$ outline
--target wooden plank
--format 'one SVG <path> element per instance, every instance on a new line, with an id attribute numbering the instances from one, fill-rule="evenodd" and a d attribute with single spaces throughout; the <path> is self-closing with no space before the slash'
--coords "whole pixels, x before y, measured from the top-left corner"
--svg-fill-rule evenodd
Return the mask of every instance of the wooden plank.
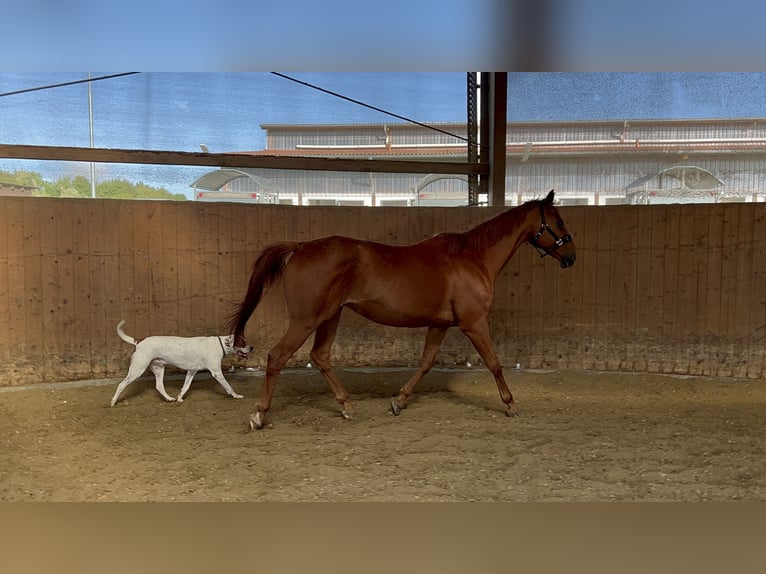
<path id="1" fill-rule="evenodd" d="M 98 366 L 105 371 L 112 361 L 106 361 L 106 349 L 113 349 L 112 355 L 114 363 L 122 360 L 122 369 L 118 369 L 119 374 L 126 372 L 132 348 L 117 337 L 116 324 L 122 320 L 126 321 L 125 331 L 129 334 L 137 336 L 137 323 L 138 309 L 142 306 L 140 300 L 141 294 L 140 287 L 137 293 L 136 274 L 139 256 L 136 249 L 136 208 L 139 202 L 124 202 L 116 207 L 117 245 L 117 265 L 119 272 L 120 295 L 119 304 L 115 311 L 116 316 L 110 317 L 106 315 L 105 307 L 101 314 L 105 318 L 98 344 L 102 346 L 102 353 L 94 353 L 94 365 L 98 357 Z M 93 292 L 94 297 L 100 297 L 100 305 L 104 305 L 104 296 Z M 101 282 L 105 277 L 105 273 L 101 273 Z M 140 230 L 139 235 L 145 235 L 144 231 Z M 93 334 L 94 346 L 97 337 Z M 107 339 L 114 342 L 107 345 Z M 105 257 L 102 251 L 101 258 Z"/>
<path id="2" fill-rule="evenodd" d="M 26 304 L 25 268 L 26 264 L 25 254 L 24 200 L 17 198 L 2 199 L 3 210 L 6 217 L 4 229 L 4 234 L 6 238 L 8 262 L 7 270 L 8 316 L 7 338 L 3 343 L 12 361 L 17 367 L 27 360 L 27 328 L 25 316 Z"/>
<path id="3" fill-rule="evenodd" d="M 563 271 L 553 256 L 543 258 L 538 257 L 535 264 L 537 268 L 539 280 L 536 299 L 539 303 L 541 318 L 541 336 L 537 346 L 540 350 L 541 358 L 540 367 L 549 368 L 556 366 L 558 361 L 557 338 L 559 334 L 559 282 Z"/>
<path id="4" fill-rule="evenodd" d="M 621 362 L 625 360 L 626 350 L 626 345 L 622 335 L 622 330 L 624 326 L 624 260 L 625 254 L 622 210 L 613 206 L 603 206 L 598 208 L 600 213 L 606 216 L 607 221 L 602 224 L 602 230 L 608 233 L 607 237 L 603 237 L 600 232 L 598 266 L 600 275 L 603 275 L 603 282 L 599 288 L 600 303 L 599 307 L 603 309 L 599 323 L 602 339 L 611 341 L 610 348 L 601 351 L 601 360 L 606 370 L 619 370 Z"/>
<path id="5" fill-rule="evenodd" d="M 625 277 L 625 233 L 624 210 L 614 206 L 603 206 L 598 209 L 608 215 L 609 223 L 608 240 L 601 238 L 599 242 L 600 248 L 599 271 L 604 270 L 606 287 L 602 294 L 602 303 L 606 308 L 602 316 L 604 329 L 602 337 L 606 340 L 611 341 L 611 349 L 603 353 L 603 360 L 606 370 L 619 370 L 626 357 L 627 349 L 624 337 Z"/>
<path id="6" fill-rule="evenodd" d="M 222 333 L 229 311 L 234 292 L 234 283 L 233 279 L 234 265 L 233 253 L 235 249 L 235 219 L 234 212 L 240 208 L 233 204 L 221 204 L 219 211 L 218 248 L 214 255 L 218 260 L 218 288 L 215 298 L 215 313 L 206 327 L 207 334 Z"/>
<path id="7" fill-rule="evenodd" d="M 763 204 L 750 205 L 754 215 L 752 243 L 753 241 L 752 265 L 750 281 L 754 287 L 751 293 L 749 305 L 750 323 L 749 349 L 747 359 L 747 366 L 746 377 L 751 378 L 760 378 L 764 376 L 766 364 L 766 303 L 761 286 L 766 285 L 766 210 Z"/>
<path id="8" fill-rule="evenodd" d="M 195 322 L 195 328 L 206 332 L 210 325 L 218 324 L 219 316 L 219 306 L 218 302 L 219 284 L 221 269 L 221 259 L 218 255 L 220 248 L 220 226 L 226 224 L 221 221 L 221 204 L 206 204 L 202 209 L 202 224 L 200 236 L 202 240 L 199 251 L 202 257 L 202 269 L 204 274 L 205 294 L 204 300 L 200 306 L 200 313 Z"/>
<path id="9" fill-rule="evenodd" d="M 95 318 L 92 313 L 91 303 L 92 291 L 90 284 L 90 274 L 91 254 L 89 242 L 88 204 L 83 202 L 70 202 L 73 209 L 72 229 L 73 285 L 73 327 L 72 342 L 74 346 L 74 356 L 73 361 L 77 362 L 76 371 L 84 376 L 92 376 L 94 371 L 91 336 L 91 328 Z"/>
<path id="10" fill-rule="evenodd" d="M 583 292 L 584 269 L 587 269 L 587 258 L 584 262 L 581 248 L 584 220 L 584 210 L 580 207 L 568 207 L 559 210 L 567 230 L 572 235 L 578 259 L 573 267 L 566 269 L 562 275 L 558 297 L 560 301 L 557 312 L 558 336 L 557 354 L 561 368 L 572 369 L 582 368 L 581 343 L 583 332 L 583 309 L 581 304 Z"/>
<path id="11" fill-rule="evenodd" d="M 69 340 L 61 345 L 62 357 L 72 372 L 61 380 L 77 378 L 75 373 L 88 377 L 92 372 L 90 330 L 92 325 L 91 308 L 91 291 L 89 271 L 91 260 L 88 232 L 88 203 L 68 200 L 60 200 L 56 208 L 57 214 L 56 229 L 50 231 L 54 236 L 58 246 L 57 261 L 59 265 L 62 297 L 60 315 L 62 322 L 60 336 Z M 71 309 L 67 308 L 71 300 Z"/>
<path id="12" fill-rule="evenodd" d="M 372 241 L 385 242 L 387 237 L 385 225 L 385 212 L 391 208 L 385 207 L 379 207 L 369 212 L 369 226 L 365 231 L 365 238 Z"/>
<path id="13" fill-rule="evenodd" d="M 723 323 L 722 306 L 723 265 L 724 219 L 724 210 L 726 205 L 710 205 L 709 210 L 706 252 L 707 256 L 706 266 L 707 270 L 703 303 L 706 315 L 705 319 L 704 340 L 709 347 L 709 352 L 703 362 L 703 374 L 708 375 L 718 375 L 720 361 L 719 344 L 721 340 L 721 331 Z"/>
<path id="14" fill-rule="evenodd" d="M 151 316 L 154 312 L 152 305 L 152 297 L 150 249 L 150 244 L 152 240 L 148 226 L 150 215 L 154 211 L 150 211 L 151 203 L 147 201 L 137 201 L 133 203 L 134 209 L 134 267 L 133 280 L 135 300 L 134 322 L 131 326 L 132 331 L 127 332 L 137 338 L 144 338 L 153 334 L 152 329 Z"/>
<path id="15" fill-rule="evenodd" d="M 736 264 L 736 294 L 734 308 L 735 325 L 734 323 L 732 368 L 734 376 L 740 378 L 746 378 L 748 370 L 747 361 L 749 355 L 751 334 L 754 327 L 751 302 L 754 292 L 752 277 L 754 249 L 753 241 L 754 233 L 755 210 L 752 205 L 743 203 L 734 205 L 738 212 Z"/>
<path id="16" fill-rule="evenodd" d="M 11 372 L 5 374 L 4 381 L 10 385 L 34 383 L 40 380 L 39 368 L 30 348 L 29 334 L 32 329 L 30 323 L 30 292 L 34 285 L 26 282 L 33 277 L 29 273 L 33 260 L 28 255 L 30 246 L 28 235 L 30 230 L 26 226 L 28 215 L 26 202 L 18 198 L 3 198 L 3 207 L 7 217 L 5 229 L 8 253 L 8 292 L 9 312 L 7 326 L 7 351 L 9 355 L 8 367 Z"/>
<path id="17" fill-rule="evenodd" d="M 311 240 L 324 237 L 328 234 L 324 226 L 324 220 L 325 216 L 334 217 L 326 211 L 329 207 L 325 206 L 316 206 L 308 208 L 307 217 L 302 219 L 301 224 L 302 229 L 300 235 L 303 240 Z M 335 216 L 340 216 L 344 211 L 342 206 L 334 206 L 329 209 L 338 210 Z M 354 222 L 349 220 L 348 225 L 354 227 Z"/>
<path id="18" fill-rule="evenodd" d="M 274 235 L 273 221 L 278 220 L 278 215 L 284 207 L 280 206 L 265 206 L 258 206 L 253 214 L 255 224 L 248 227 L 248 256 L 244 262 L 246 269 L 245 279 L 238 286 L 237 302 L 242 299 L 245 295 L 253 265 L 262 249 L 283 239 L 282 235 Z M 260 350 L 252 354 L 249 363 L 266 365 L 266 353 L 269 347 L 276 339 L 274 335 L 275 327 L 273 305 L 270 305 L 270 295 L 268 291 L 250 321 L 253 326 L 257 326 L 252 332 L 259 333 L 257 337 L 246 334 L 250 343 Z"/>
<path id="19" fill-rule="evenodd" d="M 584 207 L 585 218 L 583 227 L 584 231 L 583 238 L 582 257 L 578 258 L 585 268 L 582 305 L 588 330 L 588 336 L 585 341 L 582 349 L 583 363 L 584 368 L 593 369 L 601 367 L 597 360 L 600 353 L 599 342 L 597 338 L 598 326 L 598 307 L 599 303 L 598 284 L 599 279 L 598 258 L 598 246 L 604 237 L 604 232 L 599 225 L 598 207 Z"/>
<path id="20" fill-rule="evenodd" d="M 11 258 L 15 259 L 16 243 L 9 251 L 9 219 L 17 215 L 8 209 L 14 204 L 0 200 L 0 317 L 6 318 L 8 322 L 8 328 L 0 328 L 0 370 L 9 369 L 9 364 L 13 358 L 11 347 L 16 347 L 17 343 L 12 343 L 10 329 L 11 315 L 16 313 L 11 300 L 11 286 L 9 278 L 9 269 L 11 265 Z"/>
<path id="21" fill-rule="evenodd" d="M 87 241 L 87 278 L 89 311 L 88 316 L 89 325 L 85 326 L 88 330 L 87 336 L 91 352 L 91 370 L 94 376 L 107 376 L 109 361 L 107 357 L 111 349 L 117 349 L 116 341 L 111 346 L 106 343 L 110 336 L 116 340 L 115 328 L 118 319 L 111 321 L 106 312 L 107 307 L 106 302 L 111 293 L 121 298 L 124 287 L 121 283 L 109 283 L 106 276 L 105 235 L 105 225 L 115 225 L 116 221 L 104 219 L 104 200 L 93 200 L 83 204 L 84 232 L 87 236 L 81 238 L 82 243 Z M 130 317 L 126 317 L 128 324 L 127 329 L 131 333 Z"/>
<path id="22" fill-rule="evenodd" d="M 57 366 L 61 360 L 58 343 L 61 339 L 60 326 L 58 318 L 61 284 L 59 276 L 58 255 L 57 250 L 56 217 L 57 200 L 41 203 L 39 207 L 40 241 L 39 249 L 42 260 L 39 286 L 41 299 L 42 349 L 43 376 L 46 381 L 57 380 Z"/>
<path id="23" fill-rule="evenodd" d="M 721 259 L 721 327 L 725 342 L 719 346 L 719 365 L 717 375 L 729 377 L 734 375 L 734 364 L 733 359 L 735 352 L 734 339 L 738 330 L 736 323 L 737 271 L 737 239 L 739 223 L 739 214 L 736 204 L 723 204 L 723 239 Z"/>
<path id="24" fill-rule="evenodd" d="M 651 254 L 648 297 L 647 332 L 648 336 L 647 343 L 647 371 L 652 372 L 662 372 L 664 365 L 663 355 L 664 351 L 662 343 L 664 333 L 663 326 L 665 263 L 666 252 L 665 248 L 667 224 L 667 206 L 658 205 L 646 207 L 651 210 L 651 231 L 649 247 Z"/>
<path id="25" fill-rule="evenodd" d="M 121 375 L 127 371 L 126 356 L 126 349 L 128 357 L 132 351 L 131 347 L 126 345 L 116 334 L 116 325 L 121 318 L 122 306 L 120 288 L 116 289 L 112 286 L 123 285 L 120 268 L 120 255 L 119 246 L 120 236 L 119 229 L 116 224 L 121 206 L 120 202 L 108 199 L 98 200 L 101 205 L 102 211 L 93 211 L 97 223 L 99 216 L 103 218 L 100 226 L 95 226 L 101 230 L 101 250 L 103 261 L 103 279 L 105 287 L 105 292 L 103 302 L 103 336 L 105 341 L 106 359 L 106 369 L 108 374 Z"/>
<path id="26" fill-rule="evenodd" d="M 355 217 L 358 222 L 358 233 L 357 238 L 371 241 L 373 234 L 372 228 L 374 224 L 373 216 L 380 208 L 366 208 L 358 211 L 354 210 L 349 212 L 351 217 Z M 340 231 L 340 221 L 335 221 L 333 227 L 336 233 Z"/>
<path id="27" fill-rule="evenodd" d="M 639 225 L 639 210 L 637 206 L 625 206 L 624 211 L 625 215 L 623 231 L 623 277 L 622 281 L 623 297 L 622 305 L 623 309 L 620 336 L 625 342 L 625 356 L 620 365 L 620 370 L 634 370 L 636 358 L 642 354 L 637 348 L 634 336 L 637 317 L 637 305 L 640 294 L 637 283 L 638 279 Z"/>
<path id="28" fill-rule="evenodd" d="M 70 378 L 75 374 L 69 370 L 74 358 L 74 303 L 75 295 L 74 290 L 73 247 L 72 243 L 73 237 L 72 221 L 74 202 L 63 200 L 56 205 L 56 258 L 58 269 L 58 310 L 56 314 L 59 339 L 57 343 L 59 364 L 55 365 L 56 377 Z"/>
<path id="29" fill-rule="evenodd" d="M 207 153 L 104 148 L 85 148 L 65 146 L 44 146 L 0 144 L 0 157 L 12 159 L 30 159 L 93 162 L 201 166 L 216 168 L 230 167 L 241 168 L 285 169 L 349 172 L 382 172 L 412 174 L 468 174 L 487 175 L 489 171 L 489 163 L 469 163 L 457 161 L 435 161 L 329 158 L 299 156 L 297 150 L 294 156 L 262 155 L 251 155 L 239 153 Z"/>
<path id="30" fill-rule="evenodd" d="M 161 222 L 155 241 L 159 243 L 157 253 L 159 261 L 159 281 L 157 292 L 160 298 L 159 306 L 162 317 L 162 330 L 157 332 L 169 335 L 181 335 L 179 328 L 178 264 L 177 245 L 177 211 L 176 206 L 165 202 L 157 202 L 157 214 L 155 218 Z"/>
<path id="31" fill-rule="evenodd" d="M 179 336 L 196 336 L 204 334 L 194 330 L 193 324 L 197 316 L 194 303 L 195 285 L 193 267 L 191 260 L 193 246 L 192 241 L 197 229 L 193 208 L 194 204 L 185 203 L 174 206 L 175 216 L 175 272 L 176 280 L 175 291 L 177 313 L 174 333 Z"/>
<path id="32" fill-rule="evenodd" d="M 25 293 L 24 315 L 25 319 L 25 352 L 26 362 L 23 369 L 27 372 L 34 372 L 39 381 L 45 381 L 43 345 L 43 308 L 42 275 L 43 256 L 41 250 L 41 236 L 43 227 L 40 220 L 40 208 L 43 203 L 24 202 L 23 207 L 23 223 L 22 227 L 24 232 L 22 249 Z"/>
<path id="33" fill-rule="evenodd" d="M 672 373 L 679 372 L 677 365 L 686 363 L 681 372 L 688 370 L 688 351 L 684 344 L 682 331 L 683 327 L 678 313 L 680 293 L 679 288 L 680 256 L 680 244 L 682 227 L 689 227 L 681 224 L 681 206 L 676 204 L 666 206 L 665 248 L 662 309 L 663 317 L 662 325 L 664 346 L 662 372 Z"/>
<path id="34" fill-rule="evenodd" d="M 629 335 L 636 343 L 636 349 L 634 359 L 633 368 L 638 371 L 648 371 L 648 358 L 646 350 L 649 341 L 650 307 L 650 297 L 652 254 L 651 245 L 652 223 L 653 219 L 651 210 L 640 206 L 636 208 L 637 214 L 637 234 L 636 243 L 637 247 L 636 266 L 636 289 L 637 293 L 635 315 L 635 324 Z"/>
<path id="35" fill-rule="evenodd" d="M 184 329 L 191 336 L 201 336 L 206 335 L 208 300 L 211 290 L 210 284 L 217 282 L 217 278 L 211 274 L 208 262 L 208 244 L 210 240 L 210 226 L 215 226 L 215 205 L 198 203 L 188 215 L 189 232 L 182 235 L 182 243 L 188 246 L 188 254 L 179 259 L 179 288 L 188 291 L 189 305 L 184 321 L 185 325 Z M 184 258 L 189 269 L 183 268 L 182 263 Z"/>
<path id="36" fill-rule="evenodd" d="M 519 257 L 514 255 L 509 261 L 496 283 L 495 288 L 496 306 L 492 314 L 499 325 L 494 325 L 495 338 L 500 340 L 496 350 L 503 365 L 507 368 L 514 368 L 517 361 L 519 337 L 518 315 L 519 301 L 520 278 Z"/>
<path id="37" fill-rule="evenodd" d="M 162 257 L 162 236 L 164 224 L 162 220 L 162 207 L 160 202 L 147 202 L 146 210 L 147 218 L 144 229 L 149 239 L 147 247 L 149 278 L 149 299 L 148 330 L 147 335 L 171 335 L 165 328 L 165 322 L 164 309 L 162 304 L 163 296 L 164 271 Z"/>
<path id="38" fill-rule="evenodd" d="M 706 304 L 707 291 L 708 259 L 710 207 L 706 205 L 698 205 L 693 211 L 694 215 L 691 254 L 693 261 L 693 272 L 696 277 L 696 295 L 693 302 L 694 307 L 692 328 L 693 351 L 690 359 L 688 375 L 704 375 L 705 361 L 709 354 L 705 342 L 705 332 L 707 324 L 707 318 L 709 310 Z"/>
<path id="39" fill-rule="evenodd" d="M 535 251 L 529 245 L 522 245 L 514 256 L 518 265 L 519 273 L 519 286 L 517 299 L 518 307 L 517 361 L 521 364 L 522 368 L 539 368 L 541 364 L 541 354 L 538 345 L 542 332 L 539 319 L 539 313 L 542 304 L 537 289 L 539 285 L 539 277 L 535 271 L 539 258 Z"/>
<path id="40" fill-rule="evenodd" d="M 241 295 L 240 285 L 248 281 L 248 272 L 247 263 L 249 259 L 246 253 L 248 234 L 246 227 L 248 219 L 248 212 L 239 205 L 232 205 L 229 215 L 231 234 L 228 258 L 230 266 L 225 287 L 222 293 L 219 322 L 214 327 L 216 333 L 223 333 L 230 314 Z"/>
<path id="41" fill-rule="evenodd" d="M 414 209 L 412 214 L 413 218 L 411 229 L 410 241 L 414 243 L 430 238 L 435 234 L 435 218 L 430 210 Z"/>
<path id="42" fill-rule="evenodd" d="M 695 237 L 696 233 L 695 224 L 697 220 L 696 213 L 701 206 L 689 205 L 679 209 L 680 217 L 678 228 L 679 243 L 675 317 L 675 333 L 679 340 L 679 347 L 675 357 L 674 372 L 681 374 L 689 374 L 695 359 L 695 347 L 697 303 L 699 295 L 696 266 L 698 248 L 695 243 Z"/>
<path id="43" fill-rule="evenodd" d="M 613 351 L 613 343 L 609 321 L 610 287 L 610 267 L 612 232 L 612 213 L 608 208 L 596 207 L 595 212 L 597 227 L 597 242 L 595 248 L 594 290 L 595 294 L 595 338 L 599 341 L 594 356 L 593 368 L 597 370 L 606 370 L 608 366 L 607 362 L 608 358 Z M 609 345 L 604 344 L 609 340 Z"/>

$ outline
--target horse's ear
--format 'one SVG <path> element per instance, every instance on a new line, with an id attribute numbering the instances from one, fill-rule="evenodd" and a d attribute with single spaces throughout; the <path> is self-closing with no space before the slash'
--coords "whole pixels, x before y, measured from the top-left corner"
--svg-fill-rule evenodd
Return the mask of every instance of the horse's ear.
<path id="1" fill-rule="evenodd" d="M 552 205 L 554 200 L 554 190 L 551 190 L 547 196 L 546 197 L 544 201 L 547 205 Z"/>

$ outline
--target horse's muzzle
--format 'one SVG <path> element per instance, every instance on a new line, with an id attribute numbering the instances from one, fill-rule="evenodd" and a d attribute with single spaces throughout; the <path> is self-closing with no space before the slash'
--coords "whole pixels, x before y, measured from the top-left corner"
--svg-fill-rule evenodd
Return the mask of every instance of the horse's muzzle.
<path id="1" fill-rule="evenodd" d="M 576 259 L 576 255 L 575 254 L 571 254 L 571 255 L 562 256 L 560 260 L 560 261 L 561 268 L 566 268 L 570 267 L 574 265 Z"/>

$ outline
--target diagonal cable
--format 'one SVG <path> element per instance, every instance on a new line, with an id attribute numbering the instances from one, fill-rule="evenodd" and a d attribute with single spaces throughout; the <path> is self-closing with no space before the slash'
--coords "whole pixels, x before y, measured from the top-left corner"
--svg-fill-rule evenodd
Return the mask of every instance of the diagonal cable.
<path id="1" fill-rule="evenodd" d="M 41 86 L 2 93 L 0 93 L 0 97 L 4 97 L 8 96 L 21 94 L 61 87 L 96 81 L 109 79 L 141 73 L 139 72 L 128 72 L 126 73 L 121 73 L 89 78 L 56 84 Z"/>
<path id="2" fill-rule="evenodd" d="M 419 126 L 436 131 L 454 138 L 467 142 L 468 138 L 458 135 L 431 125 L 420 122 L 407 117 L 383 109 L 352 98 L 344 95 L 289 76 L 278 72 L 271 72 L 271 74 L 282 78 L 305 86 L 364 107 Z"/>

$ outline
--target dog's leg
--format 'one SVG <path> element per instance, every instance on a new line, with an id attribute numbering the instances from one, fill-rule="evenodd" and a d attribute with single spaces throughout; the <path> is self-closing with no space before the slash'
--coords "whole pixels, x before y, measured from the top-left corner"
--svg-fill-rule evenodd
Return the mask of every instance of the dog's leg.
<path id="1" fill-rule="evenodd" d="M 120 394 L 124 391 L 126 387 L 140 377 L 146 369 L 146 365 L 141 366 L 137 363 L 132 361 L 128 373 L 122 382 L 118 386 L 111 401 L 110 406 L 114 406 L 116 403 Z"/>
<path id="2" fill-rule="evenodd" d="M 183 397 L 189 389 L 193 378 L 198 371 L 196 370 L 189 370 L 186 374 L 185 380 L 181 390 L 177 398 L 178 403 L 183 401 Z"/>
<path id="3" fill-rule="evenodd" d="M 154 360 L 151 364 L 151 369 L 155 376 L 156 385 L 155 383 L 156 390 L 168 401 L 171 402 L 176 401 L 176 398 L 168 395 L 164 387 L 164 364 Z"/>
<path id="4" fill-rule="evenodd" d="M 119 396 L 126 387 L 131 383 L 139 377 L 131 378 L 129 374 L 118 386 L 111 400 L 110 406 L 114 406 L 117 401 Z"/>
<path id="5" fill-rule="evenodd" d="M 210 371 L 212 375 L 226 391 L 228 394 L 234 398 L 239 399 L 243 398 L 243 395 L 237 394 L 233 389 L 225 378 L 221 370 L 219 369 L 214 369 Z"/>

